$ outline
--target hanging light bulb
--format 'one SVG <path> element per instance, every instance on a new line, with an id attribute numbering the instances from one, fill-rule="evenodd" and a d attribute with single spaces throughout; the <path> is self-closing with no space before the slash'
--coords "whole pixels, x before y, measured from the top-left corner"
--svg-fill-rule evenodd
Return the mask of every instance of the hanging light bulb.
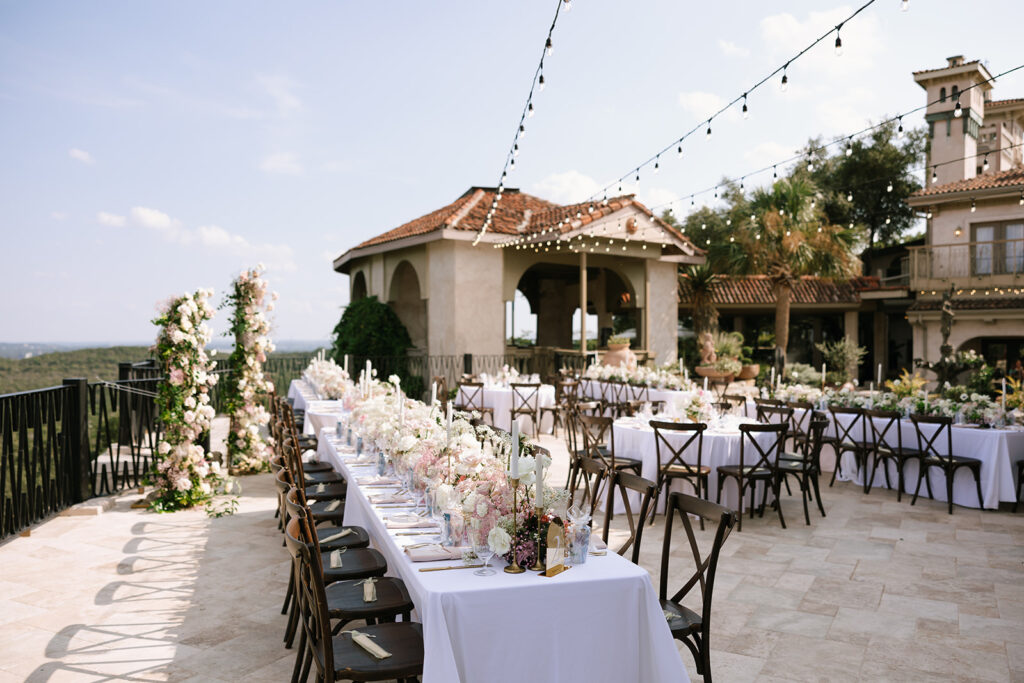
<path id="1" fill-rule="evenodd" d="M 683 151 L 682 149 L 681 144 L 677 146 L 677 155 L 680 160 L 683 156 Z"/>
<path id="2" fill-rule="evenodd" d="M 780 83 L 780 90 L 784 92 L 788 89 L 788 77 L 787 73 L 788 63 L 784 68 Z"/>
<path id="3" fill-rule="evenodd" d="M 742 192 L 744 189 L 744 180 L 742 177 L 740 180 L 739 188 Z"/>
<path id="4" fill-rule="evenodd" d="M 544 90 L 546 84 L 544 75 L 541 72 L 538 79 L 538 91 L 541 92 Z"/>
<path id="5" fill-rule="evenodd" d="M 528 109 L 527 116 L 529 117 L 533 117 L 535 112 L 534 109 L 532 102 L 531 101 L 528 105 Z"/>
<path id="6" fill-rule="evenodd" d="M 899 117 L 898 121 L 899 121 L 897 132 L 897 138 L 902 139 L 904 135 L 904 130 L 902 124 L 902 117 Z"/>
<path id="7" fill-rule="evenodd" d="M 835 44 L 835 52 L 836 56 L 841 56 L 843 52 L 843 47 L 840 32 L 842 25 L 842 23 L 836 27 L 837 33 Z"/>
<path id="8" fill-rule="evenodd" d="M 887 186 L 886 190 L 890 193 L 893 191 L 893 185 L 891 181 L 890 181 Z"/>
<path id="9" fill-rule="evenodd" d="M 932 183 L 936 183 L 938 179 L 937 176 L 937 166 L 933 166 L 933 172 L 931 177 L 931 181 Z"/>
<path id="10" fill-rule="evenodd" d="M 545 48 L 547 56 L 551 56 L 553 52 L 553 43 L 549 35 L 549 37 L 546 40 Z"/>
<path id="11" fill-rule="evenodd" d="M 909 8 L 909 0 L 902 0 L 900 10 L 903 12 L 907 12 Z"/>
<path id="12" fill-rule="evenodd" d="M 520 139 L 524 137 L 525 137 L 525 126 L 521 123 L 519 127 L 518 138 Z"/>
<path id="13" fill-rule="evenodd" d="M 564 8 L 566 12 L 567 12 L 571 11 L 572 5 L 572 0 L 564 0 Z"/>
<path id="14" fill-rule="evenodd" d="M 983 161 L 982 170 L 987 173 L 990 167 L 988 160 L 988 154 L 985 154 Z"/>
<path id="15" fill-rule="evenodd" d="M 691 200 L 690 205 L 691 207 L 695 206 L 694 195 L 691 195 Z M 1024 196 L 1024 193 L 1022 193 L 1022 196 Z"/>
<path id="16" fill-rule="evenodd" d="M 929 210 L 926 214 L 926 219 L 930 220 L 933 216 L 933 214 L 931 210 Z"/>
<path id="17" fill-rule="evenodd" d="M 813 159 L 810 157 L 808 157 L 807 162 L 807 168 L 808 172 L 809 172 L 813 171 L 814 167 Z"/>
<path id="18" fill-rule="evenodd" d="M 515 166 L 515 158 L 513 158 L 510 160 L 509 171 L 514 170 Z"/>
<path id="19" fill-rule="evenodd" d="M 660 156 L 657 156 L 655 162 L 654 168 L 653 170 L 654 174 L 657 174 L 659 170 L 660 166 L 659 162 Z"/>
<path id="20" fill-rule="evenodd" d="M 718 197 L 718 187 L 716 186 L 714 194 L 714 198 L 717 199 Z"/>
<path id="21" fill-rule="evenodd" d="M 744 119 L 749 119 L 749 112 L 747 102 L 747 93 L 743 93 L 743 97 L 742 114 Z"/>
<path id="22" fill-rule="evenodd" d="M 776 166 L 773 166 L 773 179 L 777 179 L 778 178 Z"/>
<path id="23" fill-rule="evenodd" d="M 812 207 L 810 208 L 815 208 L 816 206 L 816 197 L 812 197 L 810 206 Z"/>
<path id="24" fill-rule="evenodd" d="M 971 205 L 970 209 L 971 213 L 977 212 L 976 211 L 976 202 L 974 198 L 972 198 L 971 201 Z"/>
<path id="25" fill-rule="evenodd" d="M 853 199 L 852 192 L 851 190 L 847 195 L 847 200 L 848 202 L 852 202 Z"/>
<path id="26" fill-rule="evenodd" d="M 953 114 L 954 118 L 960 118 L 963 114 L 962 107 L 958 99 L 956 103 Z"/>
<path id="27" fill-rule="evenodd" d="M 1024 190 L 1022 190 L 1019 201 L 1019 205 L 1024 206 Z"/>
<path id="28" fill-rule="evenodd" d="M 852 141 L 852 137 L 848 139 L 848 141 L 845 150 L 845 156 L 849 157 L 853 155 Z"/>
<path id="29" fill-rule="evenodd" d="M 709 119 L 706 131 L 706 138 L 709 140 L 712 134 L 711 123 L 711 119 Z"/>

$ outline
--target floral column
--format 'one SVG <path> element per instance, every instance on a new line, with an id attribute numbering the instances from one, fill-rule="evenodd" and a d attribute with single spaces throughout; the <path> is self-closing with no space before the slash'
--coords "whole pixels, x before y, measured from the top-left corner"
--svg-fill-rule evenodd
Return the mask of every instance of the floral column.
<path id="1" fill-rule="evenodd" d="M 161 327 L 154 349 L 167 378 L 159 385 L 157 403 L 163 433 L 157 449 L 151 478 L 158 491 L 150 506 L 157 511 L 173 511 L 209 502 L 218 484 L 222 481 L 218 463 L 208 463 L 203 447 L 199 443 L 202 434 L 208 431 L 215 412 L 210 403 L 210 390 L 218 378 L 213 372 L 214 364 L 204 351 L 211 338 L 211 331 L 206 322 L 212 318 L 213 310 L 207 302 L 214 292 L 209 289 L 201 289 L 193 293 L 169 300 L 153 323 Z"/>
<path id="2" fill-rule="evenodd" d="M 229 463 L 235 472 L 257 472 L 269 469 L 269 446 L 259 430 L 269 422 L 269 413 L 259 401 L 274 390 L 273 384 L 264 377 L 263 364 L 275 347 L 269 337 L 270 325 L 265 313 L 273 310 L 273 302 L 277 297 L 276 293 L 268 297 L 266 280 L 261 277 L 265 267 L 261 264 L 255 268 L 244 271 L 235 279 L 224 305 L 232 306 L 230 333 L 235 336 L 235 346 L 230 358 L 232 374 L 224 389 L 226 410 L 232 420 L 227 441 Z"/>

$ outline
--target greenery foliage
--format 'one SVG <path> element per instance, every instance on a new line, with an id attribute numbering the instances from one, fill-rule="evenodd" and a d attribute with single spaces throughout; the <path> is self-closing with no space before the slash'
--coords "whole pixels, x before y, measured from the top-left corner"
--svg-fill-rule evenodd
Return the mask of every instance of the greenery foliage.
<path id="1" fill-rule="evenodd" d="M 851 340 L 845 337 L 833 342 L 822 342 L 815 345 L 822 355 L 827 366 L 828 376 L 826 380 L 840 384 L 851 381 L 855 375 L 856 371 L 867 352 L 867 348 L 859 346 Z"/>
<path id="2" fill-rule="evenodd" d="M 12 393 L 60 385 L 65 378 L 83 377 L 93 382 L 99 379 L 115 380 L 118 376 L 118 362 L 142 361 L 151 355 L 147 347 L 117 346 L 105 348 L 94 348 L 48 353 L 28 358 L 16 359 L 0 358 L 0 393 Z"/>
<path id="3" fill-rule="evenodd" d="M 410 396 L 421 396 L 424 389 L 423 379 L 420 375 L 411 373 L 406 358 L 407 351 L 413 346 L 407 329 L 390 306 L 378 300 L 376 296 L 368 296 L 354 301 L 347 306 L 333 332 L 332 356 L 337 363 L 343 365 L 345 356 L 350 355 L 356 377 L 368 358 L 380 376 L 398 375 L 404 391 Z"/>

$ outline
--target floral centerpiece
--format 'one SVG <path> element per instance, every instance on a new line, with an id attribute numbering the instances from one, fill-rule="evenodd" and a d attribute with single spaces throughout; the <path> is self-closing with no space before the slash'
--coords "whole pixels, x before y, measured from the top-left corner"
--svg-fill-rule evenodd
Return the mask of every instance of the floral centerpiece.
<path id="1" fill-rule="evenodd" d="M 258 402 L 275 389 L 263 372 L 263 364 L 275 347 L 269 337 L 270 324 L 265 314 L 273 310 L 277 294 L 268 292 L 268 283 L 262 276 L 265 267 L 260 263 L 256 268 L 244 271 L 235 279 L 223 305 L 232 307 L 230 332 L 235 338 L 235 347 L 229 359 L 233 374 L 224 389 L 226 410 L 231 419 L 227 442 L 229 463 L 234 470 L 243 474 L 269 470 L 269 446 L 260 429 L 269 423 L 269 412 Z"/>
<path id="2" fill-rule="evenodd" d="M 209 461 L 200 440 L 209 429 L 215 412 L 210 405 L 210 391 L 218 379 L 213 372 L 215 365 L 204 351 L 212 336 L 207 322 L 214 316 L 208 300 L 213 294 L 212 290 L 202 289 L 192 294 L 187 294 L 167 301 L 153 322 L 160 327 L 154 350 L 166 374 L 166 381 L 159 383 L 157 403 L 162 431 L 149 481 L 156 487 L 156 494 L 151 503 L 151 509 L 163 512 L 187 508 L 210 502 L 216 490 L 223 483 L 219 463 Z"/>
<path id="3" fill-rule="evenodd" d="M 331 358 L 326 358 L 322 356 L 317 356 L 312 359 L 303 374 L 307 381 L 311 384 L 318 395 L 327 399 L 336 400 L 343 399 L 345 395 L 353 386 L 348 373 Z"/>

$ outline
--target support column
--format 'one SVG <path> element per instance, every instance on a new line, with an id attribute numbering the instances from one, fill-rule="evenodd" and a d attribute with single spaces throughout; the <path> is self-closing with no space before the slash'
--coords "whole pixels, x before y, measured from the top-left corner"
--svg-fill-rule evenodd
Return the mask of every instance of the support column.
<path id="1" fill-rule="evenodd" d="M 581 351 L 584 361 L 584 366 L 586 366 L 587 347 L 586 323 L 587 313 L 587 256 L 586 252 L 581 250 L 580 257 L 580 301 L 581 321 L 580 332 L 581 336 L 580 341 Z"/>
<path id="2" fill-rule="evenodd" d="M 857 345 L 859 338 L 859 332 L 858 328 L 859 322 L 859 311 L 855 310 L 849 311 L 844 311 L 844 335 L 847 341 Z M 847 374 L 853 378 L 858 378 L 858 368 L 854 365 L 846 368 Z"/>
<path id="3" fill-rule="evenodd" d="M 650 333 L 651 305 L 651 295 L 650 274 L 649 261 L 644 259 L 644 297 L 643 320 L 643 332 L 642 347 L 648 350 L 649 359 L 656 352 L 652 349 Z"/>

